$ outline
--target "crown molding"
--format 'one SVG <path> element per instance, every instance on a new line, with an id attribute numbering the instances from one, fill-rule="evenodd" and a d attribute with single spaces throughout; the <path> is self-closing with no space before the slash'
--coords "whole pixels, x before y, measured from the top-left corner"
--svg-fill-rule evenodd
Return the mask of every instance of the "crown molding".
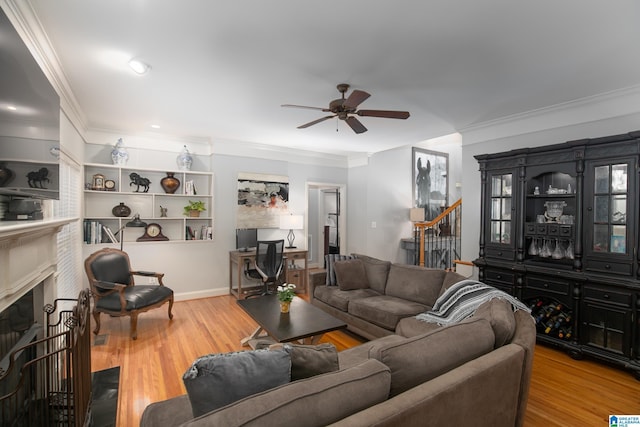
<path id="1" fill-rule="evenodd" d="M 463 146 L 481 142 L 520 135 L 534 132 L 628 115 L 634 113 L 640 112 L 640 84 L 575 100 L 501 118 L 461 128 L 458 132 L 463 135 L 462 142 Z"/>

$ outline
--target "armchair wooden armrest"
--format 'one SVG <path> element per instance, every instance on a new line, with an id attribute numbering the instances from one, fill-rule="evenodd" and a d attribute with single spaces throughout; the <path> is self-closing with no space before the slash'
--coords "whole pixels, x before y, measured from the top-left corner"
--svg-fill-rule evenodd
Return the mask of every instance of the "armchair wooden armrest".
<path id="1" fill-rule="evenodd" d="M 160 273 L 147 271 L 132 271 L 130 272 L 133 276 L 134 275 L 146 277 L 154 277 L 157 279 L 158 283 L 160 286 L 164 286 L 164 285 L 162 280 L 164 276 L 164 273 Z"/>

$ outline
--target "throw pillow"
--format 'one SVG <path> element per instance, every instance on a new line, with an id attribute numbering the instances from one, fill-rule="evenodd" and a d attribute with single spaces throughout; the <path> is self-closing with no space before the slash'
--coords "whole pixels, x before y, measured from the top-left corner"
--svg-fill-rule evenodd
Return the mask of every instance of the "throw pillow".
<path id="1" fill-rule="evenodd" d="M 325 343 L 317 345 L 300 345 L 288 343 L 278 343 L 270 346 L 269 350 L 283 350 L 290 354 L 291 360 L 291 381 L 307 378 L 321 374 L 339 370 L 338 355 L 336 348 L 332 343 Z"/>
<path id="2" fill-rule="evenodd" d="M 194 418 L 202 415 L 240 399 L 275 387 L 290 382 L 290 376 L 291 358 L 287 352 L 281 351 L 256 350 L 236 352 L 221 354 L 213 354 L 201 357 L 194 361 L 182 377 L 191 405 Z"/>
<path id="3" fill-rule="evenodd" d="M 352 254 L 357 258 L 363 261 L 369 286 L 372 289 L 382 294 L 384 294 L 391 262 L 382 260 L 365 255 L 357 254 Z"/>
<path id="4" fill-rule="evenodd" d="M 335 261 L 351 259 L 355 258 L 349 255 L 329 254 L 325 256 L 326 275 L 325 286 L 337 286 L 337 283 L 334 266 Z"/>
<path id="5" fill-rule="evenodd" d="M 369 288 L 369 284 L 367 280 L 366 272 L 362 260 L 358 259 L 350 259 L 352 260 L 336 261 L 334 265 L 338 287 L 343 291 Z"/>

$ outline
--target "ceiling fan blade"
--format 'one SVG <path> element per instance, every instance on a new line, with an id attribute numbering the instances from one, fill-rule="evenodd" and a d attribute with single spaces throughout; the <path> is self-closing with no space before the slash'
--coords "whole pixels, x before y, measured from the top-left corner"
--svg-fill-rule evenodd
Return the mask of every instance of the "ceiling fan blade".
<path id="1" fill-rule="evenodd" d="M 326 112 L 329 112 L 330 110 L 326 108 L 316 107 L 306 106 L 290 104 L 282 104 L 281 107 L 294 108 L 300 108 L 307 109 L 318 110 Z"/>
<path id="2" fill-rule="evenodd" d="M 356 118 L 352 116 L 350 116 L 344 121 L 346 121 L 348 125 L 352 128 L 355 133 L 358 134 L 363 133 L 367 131 L 367 128 Z"/>
<path id="3" fill-rule="evenodd" d="M 406 119 L 410 117 L 410 113 L 405 111 L 400 111 L 378 110 L 360 110 L 355 113 L 360 116 L 378 117 L 383 118 Z"/>
<path id="4" fill-rule="evenodd" d="M 371 96 L 366 92 L 358 90 L 354 90 L 345 101 L 343 104 L 344 107 L 351 108 L 355 108 L 361 103 Z"/>
<path id="5" fill-rule="evenodd" d="M 306 128 L 324 121 L 332 118 L 336 116 L 334 115 L 329 115 L 331 116 L 326 116 L 324 117 L 305 124 L 298 126 L 298 129 L 301 129 Z"/>

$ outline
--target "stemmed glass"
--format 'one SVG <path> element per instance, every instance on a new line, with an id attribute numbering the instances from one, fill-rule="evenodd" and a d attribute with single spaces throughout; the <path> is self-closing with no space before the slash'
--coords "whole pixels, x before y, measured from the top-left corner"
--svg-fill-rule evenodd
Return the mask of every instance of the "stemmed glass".
<path id="1" fill-rule="evenodd" d="M 551 256 L 554 259 L 561 259 L 565 257 L 565 255 L 560 243 L 559 239 L 555 239 L 555 248 Z"/>
<path id="2" fill-rule="evenodd" d="M 531 241 L 531 243 L 529 247 L 528 254 L 532 256 L 537 256 L 539 253 L 539 249 L 537 244 L 537 240 L 536 238 L 532 238 Z"/>

